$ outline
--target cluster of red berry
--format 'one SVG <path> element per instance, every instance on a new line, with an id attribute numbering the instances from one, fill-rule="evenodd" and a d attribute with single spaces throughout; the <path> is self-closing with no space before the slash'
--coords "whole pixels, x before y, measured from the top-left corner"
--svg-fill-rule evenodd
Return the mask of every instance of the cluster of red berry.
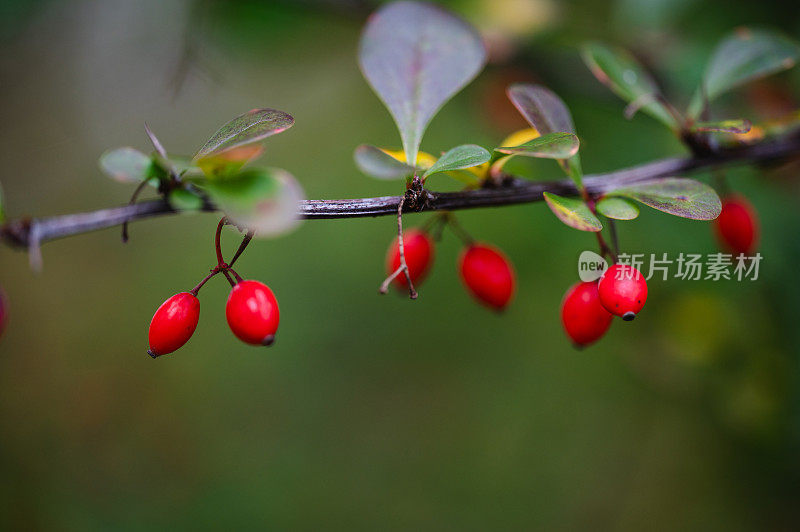
<path id="1" fill-rule="evenodd" d="M 197 292 L 210 277 L 223 272 L 233 286 L 226 305 L 226 317 L 233 334 L 243 342 L 253 345 L 271 345 L 274 341 L 280 318 L 277 300 L 269 287 L 258 281 L 241 279 L 221 258 L 219 250 L 219 231 L 228 222 L 221 222 L 217 232 L 218 265 L 195 289 L 172 296 L 157 309 L 150 324 L 148 353 L 154 357 L 174 352 L 188 341 L 197 327 L 200 309 Z M 582 347 L 599 340 L 609 328 L 615 315 L 629 322 L 642 310 L 647 298 L 647 284 L 643 275 L 631 265 L 615 264 L 606 270 L 599 280 L 574 284 L 565 294 L 561 307 L 561 320 L 566 333 L 575 345 Z M 516 284 L 514 271 L 508 258 L 497 247 L 468 240 L 459 260 L 460 277 L 468 291 L 480 302 L 495 310 L 503 310 L 513 298 Z M 722 202 L 722 212 L 714 222 L 714 231 L 722 247 L 733 254 L 748 256 L 754 252 L 758 239 L 758 221 L 755 210 L 747 200 L 740 196 L 726 196 Z M 409 229 L 403 236 L 404 258 L 412 284 L 419 284 L 425 277 L 434 262 L 434 242 L 425 229 Z M 401 264 L 399 239 L 395 239 L 389 248 L 386 261 L 387 271 L 390 275 L 397 272 Z M 0 336 L 5 328 L 8 313 L 4 295 L 0 289 Z M 409 287 L 406 275 L 395 275 L 392 282 L 399 289 L 406 291 Z"/>
<path id="2" fill-rule="evenodd" d="M 226 316 L 229 326 L 236 337 L 248 344 L 268 346 L 273 343 L 280 319 L 278 303 L 272 291 L 267 285 L 255 280 L 240 280 L 232 288 L 226 306 Z M 174 352 L 185 344 L 195 331 L 199 320 L 200 304 L 196 294 L 190 291 L 177 294 L 165 301 L 157 310 L 152 318 L 149 330 L 149 347 L 148 352 L 153 358 Z"/>
<path id="3" fill-rule="evenodd" d="M 469 242 L 459 258 L 459 270 L 461 279 L 468 290 L 478 301 L 493 309 L 501 311 L 509 304 L 514 295 L 516 283 L 514 271 L 508 258 L 497 248 L 487 244 Z M 405 261 L 408 269 L 408 274 L 413 284 L 419 284 L 427 274 L 434 260 L 434 242 L 425 230 L 410 229 L 403 236 L 403 245 Z M 399 269 L 401 262 L 399 243 L 399 238 L 395 238 L 389 248 L 386 261 L 387 274 L 391 275 Z M 393 282 L 398 289 L 406 291 L 409 287 L 405 275 L 397 275 Z"/>
<path id="4" fill-rule="evenodd" d="M 634 266 L 617 264 L 607 269 L 599 280 L 579 283 L 571 287 L 567 292 L 562 302 L 561 311 L 562 324 L 566 333 L 578 347 L 586 346 L 598 340 L 606 333 L 615 314 L 627 322 L 633 320 L 643 307 L 647 297 L 647 284 L 643 275 Z"/>
<path id="5" fill-rule="evenodd" d="M 243 280 L 231 266 L 244 250 L 253 236 L 252 232 L 247 233 L 238 251 L 229 264 L 223 260 L 220 242 L 221 233 L 225 225 L 231 225 L 224 217 L 217 226 L 215 241 L 217 266 L 191 290 L 174 295 L 164 302 L 156 311 L 151 321 L 149 332 L 149 345 L 148 354 L 154 358 L 174 352 L 185 344 L 193 335 L 199 320 L 200 305 L 197 295 L 202 286 L 214 276 L 221 274 L 229 281 L 232 287 L 226 306 L 226 316 L 228 324 L 235 336 L 247 344 L 269 346 L 274 342 L 280 319 L 279 306 L 271 289 L 263 283 L 253 280 Z"/>
<path id="6" fill-rule="evenodd" d="M 615 315 L 626 321 L 633 320 L 642 308 L 647 298 L 647 284 L 643 275 L 635 268 L 629 265 L 616 264 L 607 269 L 599 280 L 579 283 L 571 287 L 564 296 L 561 308 L 561 318 L 565 332 L 578 347 L 586 346 L 600 339 L 608 330 Z M 741 254 L 748 256 L 755 250 L 758 238 L 758 223 L 754 208 L 745 198 L 738 196 L 729 196 L 722 200 L 722 212 L 714 222 L 714 230 L 722 248 L 737 256 Z"/>

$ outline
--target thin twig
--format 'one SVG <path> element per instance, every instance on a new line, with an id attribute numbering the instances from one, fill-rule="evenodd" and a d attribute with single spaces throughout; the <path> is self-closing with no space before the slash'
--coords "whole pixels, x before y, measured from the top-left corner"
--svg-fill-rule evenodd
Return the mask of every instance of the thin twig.
<path id="1" fill-rule="evenodd" d="M 403 206 L 405 201 L 405 196 L 399 202 L 397 208 L 398 242 L 398 246 L 400 262 L 400 266 L 388 277 L 384 281 L 381 285 L 379 291 L 383 294 L 387 293 L 390 284 L 400 273 L 404 274 L 408 285 L 410 299 L 417 299 L 418 295 L 415 289 L 405 260 L 403 236 L 402 219 Z"/>
<path id="2" fill-rule="evenodd" d="M 197 296 L 199 291 L 205 283 L 213 277 L 223 271 L 218 268 L 213 268 L 211 272 L 198 283 L 194 288 L 189 291 L 192 295 Z"/>
<path id="3" fill-rule="evenodd" d="M 617 230 L 614 219 L 608 219 L 608 224 L 611 237 L 612 244 L 615 262 L 616 262 L 616 259 L 620 252 L 619 249 L 619 242 Z"/>
<path id="4" fill-rule="evenodd" d="M 227 223 L 227 217 L 222 217 L 219 222 L 215 234 L 215 249 L 218 267 L 224 270 L 223 266 L 227 266 L 224 261 L 221 249 L 221 234 L 222 230 Z"/>
<path id="5" fill-rule="evenodd" d="M 454 215 L 448 213 L 447 220 L 447 224 L 450 230 L 461 240 L 464 245 L 469 246 L 474 243 L 474 238 L 463 228 Z"/>
<path id="6" fill-rule="evenodd" d="M 137 199 L 139 195 L 148 183 L 150 179 L 145 179 L 137 186 L 132 195 L 129 201 L 129 205 L 135 204 Z M 127 243 L 129 239 L 128 230 L 128 226 L 129 220 L 126 220 L 122 226 L 122 233 L 121 238 L 123 243 Z"/>
<path id="7" fill-rule="evenodd" d="M 229 272 L 233 274 L 236 279 L 236 280 L 238 283 L 243 282 L 243 278 L 234 270 L 232 268 L 228 267 L 227 269 L 226 267 L 226 272 Z"/>
<path id="8" fill-rule="evenodd" d="M 239 247 L 231 260 L 227 266 L 232 267 L 236 261 L 244 251 L 252 239 L 254 235 L 254 231 L 248 231 L 245 235 Z"/>

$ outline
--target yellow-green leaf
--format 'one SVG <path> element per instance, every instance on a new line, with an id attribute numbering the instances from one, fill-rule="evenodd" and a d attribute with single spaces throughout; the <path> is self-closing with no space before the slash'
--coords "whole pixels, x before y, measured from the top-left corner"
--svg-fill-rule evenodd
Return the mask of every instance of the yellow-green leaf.
<path id="1" fill-rule="evenodd" d="M 639 208 L 632 202 L 620 197 L 605 197 L 598 201 L 595 206 L 597 211 L 608 218 L 620 220 L 628 220 L 635 219 L 639 214 Z"/>
<path id="2" fill-rule="evenodd" d="M 601 231 L 603 227 L 600 221 L 583 201 L 578 199 L 559 196 L 553 193 L 545 192 L 543 195 L 545 201 L 553 213 L 565 224 L 575 229 L 583 231 L 596 232 Z"/>
<path id="3" fill-rule="evenodd" d="M 564 132 L 555 132 L 538 137 L 517 146 L 501 147 L 495 148 L 495 151 L 506 154 L 533 157 L 557 159 L 566 159 L 575 155 L 578 151 L 580 143 L 576 135 Z"/>
<path id="4" fill-rule="evenodd" d="M 743 134 L 747 133 L 751 130 L 752 126 L 751 122 L 746 119 L 732 119 L 728 120 L 711 122 L 698 122 L 693 125 L 691 131 L 706 132 L 719 132 L 739 134 Z"/>

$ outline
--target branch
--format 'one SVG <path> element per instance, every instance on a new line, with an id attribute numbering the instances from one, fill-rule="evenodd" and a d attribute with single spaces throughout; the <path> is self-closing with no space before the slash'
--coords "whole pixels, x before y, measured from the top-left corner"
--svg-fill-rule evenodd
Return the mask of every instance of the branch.
<path id="1" fill-rule="evenodd" d="M 544 191 L 566 196 L 574 196 L 578 194 L 571 181 L 530 181 L 507 175 L 500 185 L 465 191 L 438 193 L 424 190 L 414 202 L 403 196 L 387 196 L 371 198 L 334 200 L 305 200 L 299 206 L 301 217 L 307 219 L 334 219 L 396 215 L 399 201 L 405 201 L 404 212 L 413 212 L 466 209 L 510 205 L 540 201 Z M 789 159 L 800 155 L 800 130 L 780 139 L 749 146 L 725 149 L 708 155 L 665 159 L 603 174 L 587 175 L 583 181 L 590 195 L 597 196 L 621 186 L 655 178 L 683 175 L 693 171 L 735 164 L 760 164 Z M 64 215 L 38 219 L 25 218 L 10 221 L 0 227 L 0 238 L 8 245 L 30 249 L 37 254 L 39 244 L 56 239 L 120 225 L 127 222 L 176 213 L 165 200 L 150 200 L 131 205 L 84 213 Z M 202 209 L 210 212 L 218 209 L 208 202 Z"/>

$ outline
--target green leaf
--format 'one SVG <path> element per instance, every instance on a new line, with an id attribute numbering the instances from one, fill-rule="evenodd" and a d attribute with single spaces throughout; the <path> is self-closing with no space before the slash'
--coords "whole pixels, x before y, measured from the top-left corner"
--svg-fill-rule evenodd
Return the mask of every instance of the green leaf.
<path id="1" fill-rule="evenodd" d="M 486 52 L 481 37 L 475 29 L 461 19 L 437 6 L 421 2 L 404 1 L 388 3 L 370 16 L 360 41 L 359 62 L 363 75 L 389 110 L 399 129 L 408 164 L 414 167 L 423 134 L 430 121 L 441 106 L 476 76 L 486 62 Z"/>
<path id="2" fill-rule="evenodd" d="M 272 168 L 248 168 L 237 174 L 224 179 L 209 180 L 202 186 L 212 200 L 234 223 L 255 231 L 257 236 L 273 236 L 287 231 L 295 227 L 299 222 L 298 204 L 304 197 L 302 189 L 293 176 L 284 170 Z"/>
<path id="3" fill-rule="evenodd" d="M 176 210 L 181 211 L 197 211 L 202 209 L 204 203 L 201 197 L 183 188 L 177 188 L 170 191 L 168 199 L 171 207 Z"/>
<path id="4" fill-rule="evenodd" d="M 679 125 L 664 104 L 654 98 L 662 92 L 649 74 L 628 51 L 620 48 L 613 48 L 597 42 L 584 45 L 582 49 L 582 56 L 584 61 L 598 80 L 609 88 L 622 99 L 633 104 L 674 130 L 678 129 Z"/>
<path id="5" fill-rule="evenodd" d="M 704 96 L 709 102 L 725 92 L 754 80 L 793 67 L 800 56 L 800 47 L 796 42 L 777 32 L 760 29 L 740 28 L 720 42 L 714 51 L 706 69 L 702 86 L 695 94 L 690 105 L 689 114 L 693 117 L 699 116 L 704 106 Z"/>
<path id="6" fill-rule="evenodd" d="M 620 220 L 628 220 L 635 219 L 639 214 L 639 209 L 637 205 L 630 201 L 620 197 L 606 197 L 599 200 L 596 204 L 596 210 L 601 214 L 609 218 Z"/>
<path id="7" fill-rule="evenodd" d="M 649 180 L 607 191 L 606 196 L 621 196 L 633 199 L 658 210 L 681 217 L 698 220 L 712 220 L 719 216 L 721 209 L 721 202 L 715 191 L 707 185 L 691 179 L 667 177 Z"/>
<path id="8" fill-rule="evenodd" d="M 199 171 L 199 169 L 190 158 L 173 155 L 169 157 L 169 164 L 181 176 L 187 173 L 194 173 L 198 175 L 203 175 Z"/>
<path id="9" fill-rule="evenodd" d="M 368 145 L 359 145 L 354 152 L 354 159 L 357 166 L 364 174 L 379 179 L 387 180 L 400 179 L 404 179 L 414 175 L 415 171 L 414 167 L 408 165 L 396 159 L 382 150 L 374 146 Z"/>
<path id="10" fill-rule="evenodd" d="M 294 124 L 294 118 L 285 112 L 273 109 L 265 108 L 263 109 L 254 109 L 233 119 L 221 127 L 205 144 L 194 157 L 195 161 L 211 156 L 216 155 L 259 142 L 270 136 L 274 135 L 286 130 Z"/>
<path id="11" fill-rule="evenodd" d="M 100 156 L 99 163 L 100 169 L 108 176 L 120 182 L 132 183 L 138 183 L 153 176 L 152 169 L 153 162 L 151 158 L 143 153 L 131 147 L 123 147 L 107 151 Z"/>
<path id="12" fill-rule="evenodd" d="M 503 147 L 495 148 L 495 151 L 506 154 L 545 158 L 560 159 L 566 159 L 576 154 L 579 148 L 579 140 L 575 134 L 563 132 L 558 132 L 546 134 L 518 146 L 512 147 Z"/>
<path id="13" fill-rule="evenodd" d="M 752 127 L 752 125 L 750 121 L 746 119 L 732 119 L 713 122 L 696 122 L 691 128 L 692 131 L 701 132 L 720 132 L 740 134 L 748 133 Z"/>
<path id="14" fill-rule="evenodd" d="M 479 146 L 472 144 L 468 144 L 455 147 L 443 154 L 423 175 L 423 180 L 432 174 L 440 172 L 445 172 L 464 169 L 480 165 L 490 160 L 491 154 L 485 149 Z"/>
<path id="15" fill-rule="evenodd" d="M 552 193 L 544 192 L 543 194 L 545 201 L 551 210 L 562 222 L 571 227 L 583 231 L 597 232 L 602 230 L 603 226 L 599 219 L 595 216 L 584 202 L 579 199 L 562 197 Z"/>

